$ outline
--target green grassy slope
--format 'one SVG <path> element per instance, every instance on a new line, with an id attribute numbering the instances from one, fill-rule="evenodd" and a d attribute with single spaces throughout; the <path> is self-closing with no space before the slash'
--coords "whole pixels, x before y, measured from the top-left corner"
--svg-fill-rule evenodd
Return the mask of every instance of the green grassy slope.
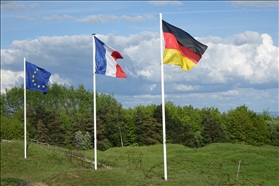
<path id="1" fill-rule="evenodd" d="M 187 185 L 193 186 L 210 185 L 224 185 L 235 184 L 239 161 L 241 160 L 240 171 L 238 177 L 238 185 L 260 185 L 275 186 L 279 185 L 279 148 L 270 146 L 260 147 L 232 144 L 212 144 L 203 148 L 195 149 L 187 148 L 180 145 L 167 145 L 168 181 L 163 180 L 164 173 L 162 145 L 158 145 L 141 147 L 134 147 L 112 148 L 104 152 L 98 152 L 98 163 L 109 166 L 109 168 L 105 168 L 101 165 L 98 165 L 98 170 L 94 170 L 94 166 L 88 163 L 84 163 L 79 160 L 71 160 L 66 156 L 64 152 L 32 143 L 28 148 L 27 159 L 24 159 L 23 148 L 23 142 L 14 141 L 9 143 L 1 143 L 1 185 L 16 185 L 17 182 L 25 182 L 29 181 L 34 185 L 66 185 L 80 186 L 93 185 Z M 81 152 L 91 159 L 93 159 L 93 150 Z"/>

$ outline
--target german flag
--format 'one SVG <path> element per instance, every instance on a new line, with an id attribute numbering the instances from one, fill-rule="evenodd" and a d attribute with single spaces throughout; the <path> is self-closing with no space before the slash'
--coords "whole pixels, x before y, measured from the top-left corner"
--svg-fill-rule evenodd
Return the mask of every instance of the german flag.
<path id="1" fill-rule="evenodd" d="M 181 66 L 182 70 L 189 70 L 198 63 L 207 48 L 207 46 L 201 43 L 195 39 L 189 34 L 181 29 L 174 26 L 162 20 L 162 27 L 164 37 L 165 45 L 164 55 L 163 60 L 164 64 L 171 64 Z"/>

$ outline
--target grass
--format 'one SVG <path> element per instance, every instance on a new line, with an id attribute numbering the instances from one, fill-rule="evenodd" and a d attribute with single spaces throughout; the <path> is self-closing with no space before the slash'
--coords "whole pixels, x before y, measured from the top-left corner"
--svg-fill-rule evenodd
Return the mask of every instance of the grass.
<path id="1" fill-rule="evenodd" d="M 209 185 L 258 185 L 275 186 L 279 185 L 279 148 L 271 146 L 257 147 L 238 144 L 224 144 L 218 143 L 209 145 L 205 147 L 197 149 L 193 149 L 178 145 L 172 144 L 167 144 L 168 181 L 164 180 L 163 151 L 162 145 L 135 147 L 112 148 L 103 152 L 98 150 L 98 170 L 94 170 L 94 166 L 89 163 L 85 163 L 80 160 L 70 159 L 64 152 L 32 143 L 28 148 L 27 159 L 24 159 L 23 141 L 13 141 L 9 143 L 1 143 L 1 185 L 16 185 L 15 182 L 25 182 L 29 181 L 34 185 L 78 186 L 101 185 L 134 185 L 132 186 L 175 185 L 204 186 Z M 81 153 L 93 161 L 93 150 L 89 150 Z M 239 176 L 237 183 L 236 180 L 238 165 L 240 160 L 241 160 Z M 110 167 L 108 170 L 99 164 L 104 164 Z"/>

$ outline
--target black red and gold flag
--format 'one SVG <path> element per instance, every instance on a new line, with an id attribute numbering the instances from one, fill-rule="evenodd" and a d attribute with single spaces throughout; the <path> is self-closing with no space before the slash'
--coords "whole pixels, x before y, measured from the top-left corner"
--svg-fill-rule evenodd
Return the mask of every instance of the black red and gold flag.
<path id="1" fill-rule="evenodd" d="M 165 45 L 164 55 L 163 60 L 164 64 L 171 64 L 181 66 L 182 70 L 189 70 L 198 63 L 207 48 L 207 46 L 201 43 L 195 39 L 189 34 L 183 30 L 172 25 L 163 20 L 162 21 L 162 27 Z"/>

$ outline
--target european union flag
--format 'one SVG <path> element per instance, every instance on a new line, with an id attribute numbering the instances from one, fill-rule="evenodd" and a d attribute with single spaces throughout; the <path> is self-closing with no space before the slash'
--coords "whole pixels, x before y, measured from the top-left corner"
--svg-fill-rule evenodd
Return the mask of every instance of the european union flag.
<path id="1" fill-rule="evenodd" d="M 42 92 L 45 94 L 47 93 L 47 86 L 51 73 L 42 68 L 39 67 L 31 63 L 26 61 L 26 89 L 35 90 Z"/>

